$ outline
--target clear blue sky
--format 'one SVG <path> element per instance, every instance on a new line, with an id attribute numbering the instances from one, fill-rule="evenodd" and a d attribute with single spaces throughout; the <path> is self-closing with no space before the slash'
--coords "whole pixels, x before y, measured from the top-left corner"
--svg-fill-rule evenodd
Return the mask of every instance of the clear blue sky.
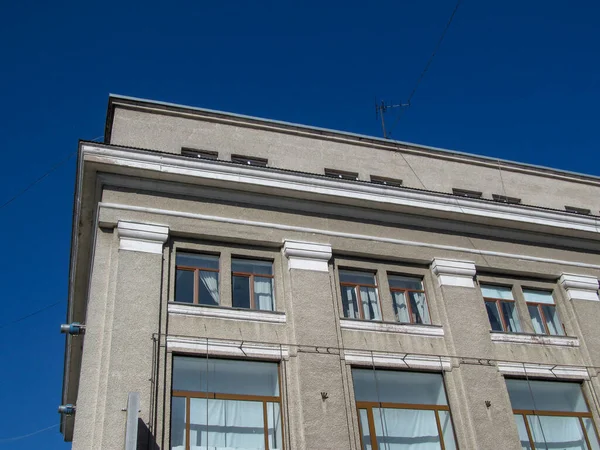
<path id="1" fill-rule="evenodd" d="M 0 65 L 1 125 L 0 204 L 76 149 L 78 138 L 91 139 L 102 136 L 108 92 L 192 105 L 378 136 L 382 133 L 373 113 L 375 96 L 394 102 L 405 100 L 424 66 L 455 4 L 453 0 L 394 1 L 383 2 L 323 1 L 236 2 L 107 2 L 1 2 Z M 599 45 L 600 3 L 591 1 L 566 2 L 562 1 L 463 1 L 444 43 L 393 137 L 397 139 L 599 175 L 600 64 Z M 59 422 L 56 406 L 60 403 L 64 339 L 57 330 L 65 315 L 75 160 L 71 160 L 20 198 L 0 210 L 0 228 L 5 256 L 1 261 L 0 359 L 3 368 L 0 386 L 0 449 L 68 449 L 56 428 L 22 440 L 5 443 L 2 439 L 29 433 Z M 18 324 L 3 325 L 60 299 L 63 303 Z"/>

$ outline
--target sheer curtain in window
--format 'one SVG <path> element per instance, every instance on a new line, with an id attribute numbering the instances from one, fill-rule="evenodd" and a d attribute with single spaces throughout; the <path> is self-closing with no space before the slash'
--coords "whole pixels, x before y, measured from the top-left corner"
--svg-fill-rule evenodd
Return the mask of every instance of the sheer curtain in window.
<path id="1" fill-rule="evenodd" d="M 206 289 L 210 294 L 215 304 L 218 305 L 219 303 L 218 277 L 218 273 L 214 272 L 200 271 L 200 279 L 202 283 Z"/>
<path id="2" fill-rule="evenodd" d="M 381 320 L 380 309 L 379 311 L 377 290 L 373 288 L 365 287 L 360 287 L 360 293 L 364 318 L 368 320 Z"/>
<path id="3" fill-rule="evenodd" d="M 415 322 L 418 323 L 430 324 L 431 322 L 427 306 L 426 297 L 424 293 L 417 293 L 413 292 L 411 296 L 413 301 L 413 309 L 417 309 L 412 313 L 416 315 Z"/>
<path id="4" fill-rule="evenodd" d="M 434 411 L 430 410 L 413 410 L 405 409 L 373 408 L 373 415 L 378 445 L 380 450 L 441 450 L 440 440 Z"/>
<path id="5" fill-rule="evenodd" d="M 254 291 L 255 303 L 256 309 L 273 311 L 274 309 L 272 279 L 268 278 L 254 277 Z"/>
<path id="6" fill-rule="evenodd" d="M 528 423 L 532 434 L 536 450 L 552 450 L 556 449 L 565 450 L 588 450 L 578 417 L 535 416 L 527 416 Z"/>

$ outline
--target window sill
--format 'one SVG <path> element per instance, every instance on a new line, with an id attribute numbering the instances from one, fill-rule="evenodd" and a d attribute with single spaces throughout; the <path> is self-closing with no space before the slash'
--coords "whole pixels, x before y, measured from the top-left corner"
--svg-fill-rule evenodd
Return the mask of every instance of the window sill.
<path id="1" fill-rule="evenodd" d="M 434 337 L 439 337 L 444 336 L 444 329 L 440 326 L 434 325 L 412 324 L 404 324 L 393 322 L 373 321 L 342 318 L 340 320 L 340 328 L 344 329 L 379 332 L 389 332 Z"/>
<path id="2" fill-rule="evenodd" d="M 219 307 L 168 302 L 168 314 L 217 318 L 235 320 L 274 323 L 286 323 L 286 313 L 266 311 L 248 310 L 235 308 Z"/>
<path id="3" fill-rule="evenodd" d="M 579 341 L 577 337 L 567 336 L 556 336 L 532 334 L 520 333 L 513 333 L 491 332 L 491 338 L 492 342 L 507 343 L 534 344 L 541 345 L 549 345 L 573 347 L 579 347 Z"/>

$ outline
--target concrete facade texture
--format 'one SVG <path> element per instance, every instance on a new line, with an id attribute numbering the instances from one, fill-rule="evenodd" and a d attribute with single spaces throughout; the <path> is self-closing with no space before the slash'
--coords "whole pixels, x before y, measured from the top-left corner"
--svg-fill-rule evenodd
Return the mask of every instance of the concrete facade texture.
<path id="1" fill-rule="evenodd" d="M 86 323 L 86 335 L 68 337 L 63 401 L 77 404 L 74 420 L 63 422 L 62 431 L 75 449 L 124 449 L 128 392 L 138 392 L 141 398 L 139 448 L 170 449 L 171 393 L 173 355 L 278 361 L 285 449 L 361 449 L 361 439 L 352 378 L 352 367 L 433 372 L 442 374 L 459 449 L 521 449 L 519 437 L 504 377 L 580 382 L 595 423 L 599 425 L 600 301 L 571 299 L 559 280 L 564 273 L 599 279 L 600 271 L 598 232 L 568 232 L 573 215 L 561 212 L 565 224 L 536 233 L 534 224 L 501 226 L 492 219 L 473 219 L 445 211 L 433 215 L 417 206 L 393 207 L 384 203 L 357 203 L 342 199 L 326 199 L 315 191 L 294 199 L 278 188 L 240 186 L 234 182 L 198 180 L 191 171 L 182 175 L 170 170 L 184 146 L 217 152 L 225 162 L 233 153 L 269 159 L 265 174 L 274 168 L 321 174 L 325 167 L 357 172 L 362 181 L 374 175 L 403 179 L 406 186 L 449 194 L 455 188 L 519 197 L 524 204 L 559 210 L 570 204 L 600 211 L 600 180 L 506 162 L 498 163 L 420 148 L 390 149 L 384 142 L 371 144 L 346 136 L 320 136 L 312 130 L 232 116 L 177 110 L 163 106 L 114 98 L 109 111 L 109 143 L 81 150 L 76 198 L 77 224 L 71 272 L 70 319 Z M 175 257 L 181 251 L 219 254 L 219 306 L 179 305 L 175 301 Z M 275 311 L 250 313 L 232 307 L 231 259 L 241 257 L 273 261 Z M 380 322 L 345 318 L 338 271 L 345 268 L 373 273 L 382 314 Z M 396 321 L 389 285 L 390 274 L 422 278 L 432 324 L 400 324 Z M 511 286 L 523 330 L 519 333 L 492 333 L 480 287 L 483 282 Z M 551 291 L 566 336 L 536 336 L 522 290 L 530 288 Z M 317 244 L 332 250 L 324 272 L 308 246 L 303 269 L 292 268 L 284 249 L 286 240 Z M 125 152 L 130 160 L 159 152 L 165 163 L 160 174 L 148 166 L 132 167 L 116 156 L 103 160 L 105 150 Z M 131 246 L 123 247 L 118 230 L 125 223 L 135 224 L 140 231 Z M 168 230 L 163 242 L 144 229 Z M 352 189 L 353 183 L 339 180 L 340 186 Z M 161 253 L 147 251 L 159 245 Z"/>

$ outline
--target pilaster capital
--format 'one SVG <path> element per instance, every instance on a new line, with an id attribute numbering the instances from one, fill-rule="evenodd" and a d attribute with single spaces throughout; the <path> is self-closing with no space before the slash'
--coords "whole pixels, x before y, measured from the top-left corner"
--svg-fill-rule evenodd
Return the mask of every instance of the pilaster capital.
<path id="1" fill-rule="evenodd" d="M 474 288 L 474 284 L 473 279 L 476 273 L 475 262 L 467 261 L 450 260 L 435 258 L 432 263 L 431 268 L 432 272 L 437 276 L 440 286 L 453 286 Z"/>
<path id="2" fill-rule="evenodd" d="M 600 298 L 598 294 L 599 282 L 597 278 L 592 276 L 569 274 L 563 273 L 560 278 L 559 282 L 566 292 L 569 299 L 596 301 L 600 301 Z"/>
<path id="3" fill-rule="evenodd" d="M 284 240 L 283 253 L 289 261 L 289 269 L 296 269 L 317 271 L 328 272 L 328 262 L 332 256 L 332 248 L 330 244 L 322 244 L 288 240 Z"/>
<path id="4" fill-rule="evenodd" d="M 119 221 L 117 227 L 117 232 L 120 239 L 119 249 L 124 250 L 158 254 L 162 254 L 163 245 L 167 241 L 170 229 L 166 226 L 124 221 Z"/>

